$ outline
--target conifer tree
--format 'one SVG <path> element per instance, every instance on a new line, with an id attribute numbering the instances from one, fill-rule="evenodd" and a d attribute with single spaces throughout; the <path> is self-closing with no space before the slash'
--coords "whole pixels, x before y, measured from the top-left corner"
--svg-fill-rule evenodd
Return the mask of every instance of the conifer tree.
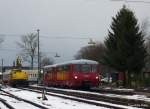
<path id="1" fill-rule="evenodd" d="M 125 82 L 126 86 L 131 86 L 132 84 L 130 80 L 131 80 L 131 73 L 133 74 L 132 77 L 134 76 L 134 86 L 139 84 L 140 76 L 142 70 L 145 65 L 146 49 L 144 45 L 144 36 L 140 30 L 138 25 L 137 20 L 133 12 L 125 7 L 124 5 L 123 8 L 118 12 L 116 16 L 112 18 L 111 30 L 109 30 L 108 37 L 106 37 L 105 42 L 106 50 L 103 62 L 110 67 L 120 72 L 124 72 L 125 74 Z"/>

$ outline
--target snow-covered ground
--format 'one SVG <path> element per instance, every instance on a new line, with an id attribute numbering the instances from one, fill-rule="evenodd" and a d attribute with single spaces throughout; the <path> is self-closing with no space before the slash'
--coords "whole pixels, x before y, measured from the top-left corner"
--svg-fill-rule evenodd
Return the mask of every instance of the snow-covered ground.
<path id="1" fill-rule="evenodd" d="M 150 102 L 150 98 L 149 98 L 144 95 L 124 95 L 112 94 L 106 93 L 108 94 L 103 94 L 95 92 L 82 91 L 78 90 L 65 89 L 53 88 L 48 88 L 51 89 L 61 90 L 65 91 L 78 92 L 91 94 L 95 94 L 100 95 L 113 97 L 124 98 L 137 100 L 141 100 L 145 101 Z M 124 89 L 125 90 L 132 90 L 130 89 Z M 117 90 L 117 89 L 116 88 L 116 90 Z M 118 90 L 119 90 L 119 89 L 118 88 Z M 120 90 L 121 90 L 121 89 L 120 88 Z M 122 89 L 122 90 L 123 90 L 123 89 Z"/>
<path id="2" fill-rule="evenodd" d="M 49 99 L 47 100 L 42 101 L 44 100 L 40 99 L 39 99 L 42 95 L 37 93 L 23 90 L 12 88 L 5 88 L 4 90 L 23 98 L 34 102 L 44 106 L 50 109 L 108 109 L 108 108 L 92 105 L 88 104 L 75 101 L 66 99 L 64 99 L 57 97 L 50 96 L 46 95 L 46 97 Z M 38 109 L 36 108 L 32 108 L 34 107 L 30 108 L 29 106 L 25 105 L 20 101 L 20 102 L 17 101 L 12 98 L 13 99 L 7 98 L 6 98 L 8 102 L 12 102 L 13 106 L 15 102 L 16 105 L 14 106 L 18 108 L 16 109 Z M 3 109 L 1 105 L 0 106 Z"/>
<path id="3" fill-rule="evenodd" d="M 0 109 L 8 109 L 4 104 L 0 102 Z"/>
<path id="4" fill-rule="evenodd" d="M 9 104 L 17 109 L 21 109 L 19 108 L 24 109 L 40 109 L 30 104 L 23 102 L 25 101 L 20 101 L 10 97 L 2 95 L 0 95 L 0 98 L 2 98 L 6 100 Z M 4 107 L 4 106 L 0 104 L 0 109 L 3 109 Z M 5 108 L 6 108 L 6 107 L 5 106 Z"/>
<path id="5" fill-rule="evenodd" d="M 67 99 L 65 99 L 61 98 L 48 95 L 45 96 L 49 99 L 47 100 L 42 100 L 41 98 L 42 94 L 37 93 L 29 91 L 13 88 L 8 87 L 6 87 L 8 88 L 3 88 L 3 90 L 4 90 L 24 99 L 29 100 L 36 103 L 46 107 L 50 109 L 86 109 L 84 108 L 89 109 L 108 109 L 108 108 L 92 105 L 84 103 L 71 100 Z M 19 102 L 13 99 L 7 98 L 6 98 L 8 102 L 12 102 L 12 103 L 14 107 L 14 103 L 16 108 L 17 109 L 38 109 L 36 108 L 32 108 L 34 107 L 30 108 L 31 107 L 27 106 L 22 102 L 21 101 Z M 118 105 L 110 103 L 103 102 L 97 101 L 98 102 L 99 102 L 103 104 L 114 105 L 112 106 L 122 107 L 128 109 L 136 109 L 138 108 L 128 106 Z M 0 104 L 0 108 L 2 108 L 3 109 L 1 105 Z"/>

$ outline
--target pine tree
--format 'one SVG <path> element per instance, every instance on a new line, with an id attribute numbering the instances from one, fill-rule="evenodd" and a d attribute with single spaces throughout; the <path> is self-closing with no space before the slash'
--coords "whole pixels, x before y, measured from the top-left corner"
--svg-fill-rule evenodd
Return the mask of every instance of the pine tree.
<path id="1" fill-rule="evenodd" d="M 145 65 L 146 49 L 144 45 L 144 36 L 142 33 L 142 31 L 140 31 L 139 26 L 137 23 L 137 20 L 132 11 L 123 6 L 123 8 L 118 12 L 116 16 L 112 18 L 113 20 L 111 25 L 111 29 L 108 34 L 108 36 L 105 40 L 106 52 L 104 58 L 104 63 L 114 69 L 120 72 L 126 72 L 126 77 L 125 75 L 126 81 L 126 85 L 131 85 L 131 83 L 132 82 L 128 81 L 131 77 L 131 73 L 133 73 L 136 86 L 138 84 L 139 76 L 142 70 Z"/>

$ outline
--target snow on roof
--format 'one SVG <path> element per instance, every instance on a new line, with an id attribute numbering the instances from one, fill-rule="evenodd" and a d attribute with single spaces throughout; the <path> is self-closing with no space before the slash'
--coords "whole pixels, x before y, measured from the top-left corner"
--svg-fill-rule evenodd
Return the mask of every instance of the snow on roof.
<path id="1" fill-rule="evenodd" d="M 98 62 L 96 61 L 84 59 L 79 59 L 81 60 L 76 60 L 68 61 L 61 63 L 50 65 L 44 66 L 44 68 L 48 68 L 53 67 L 64 65 L 73 64 L 98 64 Z"/>

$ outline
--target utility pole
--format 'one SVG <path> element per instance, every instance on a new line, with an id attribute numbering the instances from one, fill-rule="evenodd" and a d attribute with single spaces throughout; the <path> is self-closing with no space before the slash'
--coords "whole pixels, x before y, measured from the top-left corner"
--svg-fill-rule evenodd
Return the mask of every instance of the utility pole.
<path id="1" fill-rule="evenodd" d="M 37 80 L 39 84 L 40 82 L 40 75 L 41 77 L 40 72 L 40 55 L 39 48 L 40 50 L 39 45 L 39 31 L 41 30 L 37 29 L 38 42 L 38 80 Z"/>
<path id="2" fill-rule="evenodd" d="M 41 79 L 40 81 L 41 77 L 41 65 L 40 62 L 41 64 L 40 59 L 40 45 L 39 41 L 40 43 L 39 38 L 39 31 L 41 30 L 37 29 L 38 41 L 38 84 L 41 83 Z M 45 94 L 45 87 L 43 87 L 42 95 L 42 99 L 45 100 L 47 100 L 47 98 Z"/>
<path id="3" fill-rule="evenodd" d="M 2 79 L 2 84 L 3 82 L 3 59 L 1 60 L 2 64 L 1 62 L 1 67 Z"/>

